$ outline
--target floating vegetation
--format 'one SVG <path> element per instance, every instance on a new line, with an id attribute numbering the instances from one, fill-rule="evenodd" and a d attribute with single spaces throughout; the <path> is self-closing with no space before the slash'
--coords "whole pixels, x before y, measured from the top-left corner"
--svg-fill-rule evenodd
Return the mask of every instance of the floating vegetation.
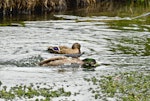
<path id="1" fill-rule="evenodd" d="M 109 97 L 110 98 L 114 98 L 118 100 L 125 101 L 149 101 L 150 97 L 150 88 L 149 90 L 150 84 L 150 73 L 146 73 L 132 72 L 125 72 L 127 73 L 122 73 L 113 75 L 103 76 L 99 78 L 95 77 L 93 77 L 89 79 L 85 78 L 86 81 L 88 82 L 92 82 L 96 87 L 96 89 L 89 89 L 94 95 L 95 99 L 99 99 L 101 98 L 105 99 Z"/>
<path id="2" fill-rule="evenodd" d="M 8 100 L 23 99 L 29 99 L 36 98 L 36 101 L 50 101 L 51 99 L 51 98 L 63 96 L 70 96 L 71 94 L 72 93 L 68 91 L 67 93 L 64 89 L 65 88 L 58 88 L 57 90 L 53 90 L 53 87 L 47 86 L 49 87 L 39 87 L 43 85 L 36 83 L 37 84 L 32 84 L 32 82 L 29 86 L 20 84 L 21 85 L 17 85 L 10 88 L 7 88 L 7 86 L 3 86 L 2 82 L 0 80 L 0 98 L 3 99 Z M 46 83 L 42 84 L 45 85 L 46 85 Z"/>
<path id="3" fill-rule="evenodd" d="M 108 21 L 108 26 L 109 24 L 110 28 L 122 30 L 126 31 L 130 30 L 131 31 L 140 31 L 140 32 L 144 31 L 148 31 L 149 33 L 150 29 L 150 26 L 148 26 L 149 22 L 149 18 L 145 19 L 138 19 L 124 20 L 116 20 Z"/>
<path id="4" fill-rule="evenodd" d="M 150 56 L 150 39 L 148 34 L 147 34 L 140 36 L 139 33 L 140 35 L 139 31 L 137 34 L 136 32 L 131 34 L 129 35 L 131 36 L 127 36 L 128 33 L 126 33 L 126 35 L 118 37 L 116 37 L 112 39 L 111 40 L 107 39 L 110 45 L 107 46 L 111 49 L 109 50 L 113 52 L 116 54 L 123 54 L 135 56 Z"/>
<path id="5" fill-rule="evenodd" d="M 21 21 L 17 22 L 4 22 L 0 23 L 0 26 L 8 26 L 21 27 L 25 27 L 25 23 Z"/>

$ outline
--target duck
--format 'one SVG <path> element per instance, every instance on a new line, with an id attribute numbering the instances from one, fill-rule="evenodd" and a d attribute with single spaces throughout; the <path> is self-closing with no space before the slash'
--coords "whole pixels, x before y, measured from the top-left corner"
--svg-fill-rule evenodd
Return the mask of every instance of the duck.
<path id="1" fill-rule="evenodd" d="M 48 48 L 48 52 L 58 54 L 78 54 L 82 52 L 80 51 L 81 45 L 78 43 L 74 43 L 71 48 L 70 48 L 66 46 L 49 46 Z"/>
<path id="2" fill-rule="evenodd" d="M 77 58 L 81 57 L 84 53 L 85 55 L 85 52 L 81 52 L 83 53 L 71 54 L 64 54 L 64 56 L 68 57 Z"/>
<path id="3" fill-rule="evenodd" d="M 93 69 L 97 67 L 98 66 L 100 65 L 98 64 L 97 64 L 96 60 L 92 58 L 86 58 L 82 60 L 81 60 L 78 58 L 74 58 L 63 56 L 58 56 L 56 57 L 51 58 L 41 61 L 39 64 L 39 66 L 54 66 L 54 67 L 58 66 L 69 65 L 76 64 L 80 66 L 82 68 L 89 69 Z"/>

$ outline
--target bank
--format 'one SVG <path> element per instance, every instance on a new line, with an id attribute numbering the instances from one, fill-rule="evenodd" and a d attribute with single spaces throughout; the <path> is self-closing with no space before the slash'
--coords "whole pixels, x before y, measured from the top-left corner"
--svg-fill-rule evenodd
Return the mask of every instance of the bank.
<path id="1" fill-rule="evenodd" d="M 146 0 L 0 0 L 1 4 L 0 5 L 0 16 L 7 15 L 27 14 L 39 13 L 37 14 L 39 14 L 47 12 L 49 13 L 52 12 L 59 12 L 67 10 L 72 10 L 80 8 L 83 8 L 91 6 L 95 7 L 98 4 L 100 4 L 103 9 L 111 9 L 111 7 L 115 5 L 116 6 L 120 6 L 120 5 L 124 6 L 128 5 L 129 6 L 135 6 L 140 5 L 149 6 L 150 2 L 150 1 Z"/>

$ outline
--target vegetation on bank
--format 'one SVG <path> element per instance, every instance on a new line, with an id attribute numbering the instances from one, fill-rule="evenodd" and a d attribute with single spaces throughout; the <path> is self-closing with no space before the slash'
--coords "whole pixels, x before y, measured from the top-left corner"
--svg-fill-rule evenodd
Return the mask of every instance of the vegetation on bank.
<path id="1" fill-rule="evenodd" d="M 60 11 L 69 10 L 67 9 L 72 9 L 74 10 L 78 8 L 87 7 L 93 5 L 94 8 L 99 2 L 104 9 L 110 8 L 113 5 L 115 4 L 115 6 L 122 5 L 122 7 L 127 5 L 133 7 L 131 6 L 144 5 L 145 7 L 149 6 L 150 2 L 149 0 L 0 0 L 0 15 L 7 15 L 14 14 L 12 15 L 23 14 L 42 13 L 47 12 Z"/>
<path id="2" fill-rule="evenodd" d="M 55 17 L 53 16 L 52 12 L 54 11 L 64 11 L 69 8 L 69 11 L 65 13 L 65 12 L 61 14 L 68 14 L 80 16 L 108 16 L 112 17 L 116 16 L 123 17 L 129 17 L 133 18 L 137 16 L 141 15 L 146 12 L 149 16 L 150 1 L 148 0 L 111 0 L 111 3 L 110 0 L 74 0 L 77 2 L 73 2 L 70 0 L 22 0 L 0 0 L 1 4 L 0 5 L 0 26 L 13 26 L 19 25 L 23 26 L 25 25 L 21 22 L 20 24 L 20 21 L 31 20 L 47 20 L 52 19 L 56 20 L 61 18 Z M 142 17 L 142 19 L 137 19 L 137 18 L 129 20 L 117 20 L 113 21 L 113 20 L 106 21 L 111 27 L 112 28 L 123 30 L 127 30 L 144 31 L 149 31 L 150 29 L 149 25 L 149 20 L 150 19 Z M 137 26 L 138 24 L 138 28 L 133 28 Z M 80 7 L 84 7 L 83 9 Z M 14 23 L 18 23 L 16 24 L 14 25 Z M 54 13 L 57 14 L 56 12 Z"/>
<path id="3" fill-rule="evenodd" d="M 45 12 L 60 11 L 65 10 L 69 8 L 71 8 L 83 6 L 83 7 L 87 5 L 90 5 L 96 3 L 96 0 L 0 0 L 1 4 L 0 2 L 0 13 L 3 14 L 9 15 L 10 14 L 17 14 L 21 13 L 25 14 L 38 13 Z"/>

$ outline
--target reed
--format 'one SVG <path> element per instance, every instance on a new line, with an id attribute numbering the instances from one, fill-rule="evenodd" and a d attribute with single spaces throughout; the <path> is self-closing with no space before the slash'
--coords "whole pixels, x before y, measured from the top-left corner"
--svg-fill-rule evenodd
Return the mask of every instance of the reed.
<path id="1" fill-rule="evenodd" d="M 39 14 L 39 12 L 50 11 L 56 11 L 65 10 L 70 7 L 71 7 L 73 6 L 69 6 L 71 5 L 76 5 L 74 6 L 73 7 L 82 6 L 90 5 L 91 4 L 96 3 L 96 0 L 0 0 L 1 4 L 0 2 L 0 13 L 3 14 L 16 14 L 25 13 L 29 14 L 34 12 L 38 12 Z"/>
<path id="2" fill-rule="evenodd" d="M 0 0 L 0 14 L 3 15 L 16 14 L 14 15 L 19 14 L 26 14 L 39 13 L 46 12 L 59 11 L 63 11 L 67 9 L 73 8 L 74 9 L 81 7 L 85 7 L 97 4 L 99 2 L 105 5 L 101 5 L 104 7 L 110 5 L 111 5 L 111 3 L 115 2 L 119 3 L 117 4 L 118 6 L 121 2 L 122 4 L 124 3 L 128 3 L 126 4 L 133 6 L 131 5 L 139 4 L 139 5 L 143 4 L 147 6 L 150 4 L 150 1 L 148 0 Z"/>

